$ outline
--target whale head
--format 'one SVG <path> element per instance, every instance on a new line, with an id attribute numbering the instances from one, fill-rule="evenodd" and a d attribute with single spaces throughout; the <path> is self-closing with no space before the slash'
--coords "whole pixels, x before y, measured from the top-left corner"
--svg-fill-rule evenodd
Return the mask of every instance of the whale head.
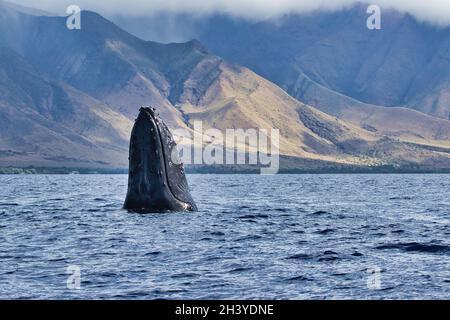
<path id="1" fill-rule="evenodd" d="M 136 120 L 131 134 L 129 154 L 129 168 L 128 191 L 124 205 L 125 209 L 138 212 L 190 211 L 196 211 L 197 207 L 190 193 L 183 165 L 178 159 L 175 142 L 169 129 L 159 117 L 154 108 L 142 107 Z"/>

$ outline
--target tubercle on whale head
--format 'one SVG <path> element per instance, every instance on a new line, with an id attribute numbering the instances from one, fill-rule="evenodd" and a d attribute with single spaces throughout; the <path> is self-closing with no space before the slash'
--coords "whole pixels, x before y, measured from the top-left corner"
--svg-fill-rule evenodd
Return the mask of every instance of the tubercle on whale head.
<path id="1" fill-rule="evenodd" d="M 149 117 L 155 121 L 158 120 L 159 116 L 159 114 L 156 109 L 157 108 L 147 107 L 140 107 L 138 116 L 135 120 L 135 124 L 139 121 Z"/>
<path id="2" fill-rule="evenodd" d="M 132 211 L 147 212 L 174 211 L 197 211 L 197 207 L 190 193 L 182 164 L 174 166 L 171 161 L 172 152 L 176 145 L 169 129 L 160 118 L 155 108 L 145 107 L 141 107 L 133 128 L 130 139 L 129 170 L 129 177 L 127 197 L 125 201 L 124 208 Z"/>

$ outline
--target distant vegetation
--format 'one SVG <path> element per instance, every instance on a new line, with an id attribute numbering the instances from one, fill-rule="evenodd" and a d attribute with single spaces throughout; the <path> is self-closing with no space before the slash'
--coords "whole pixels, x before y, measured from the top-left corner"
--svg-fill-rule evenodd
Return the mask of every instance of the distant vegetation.
<path id="1" fill-rule="evenodd" d="M 65 167 L 57 168 L 53 168 L 49 167 L 45 168 L 31 167 L 24 168 L 4 167 L 0 167 L 0 175 L 3 174 L 123 174 L 128 173 L 128 169 L 107 169 L 85 168 L 63 168 Z"/>
<path id="2" fill-rule="evenodd" d="M 0 168 L 0 174 L 37 174 L 37 173 L 36 169 L 32 169 L 16 168 Z"/>
<path id="3" fill-rule="evenodd" d="M 390 174 L 413 173 L 450 173 L 450 168 L 443 168 L 437 169 L 429 168 L 425 168 L 418 166 L 407 166 L 397 167 L 384 165 L 382 166 L 343 166 L 339 167 L 335 166 L 328 166 L 320 168 L 306 168 L 302 169 L 292 168 L 281 168 L 279 174 Z M 24 168 L 0 167 L 0 175 L 5 174 L 11 175 L 28 174 L 128 174 L 128 169 L 123 168 L 113 169 L 77 168 L 40 168 L 30 167 Z M 227 166 L 186 166 L 186 172 L 189 174 L 260 174 L 260 168 L 255 166 L 237 166 L 233 167 Z"/>

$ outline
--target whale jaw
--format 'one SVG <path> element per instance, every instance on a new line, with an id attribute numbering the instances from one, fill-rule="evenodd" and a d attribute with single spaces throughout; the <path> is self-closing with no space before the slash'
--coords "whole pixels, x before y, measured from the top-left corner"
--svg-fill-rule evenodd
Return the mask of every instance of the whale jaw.
<path id="1" fill-rule="evenodd" d="M 147 108 L 141 108 L 133 128 L 130 141 L 128 190 L 123 209 L 139 212 L 191 211 L 197 211 L 196 205 L 190 194 L 182 163 L 172 160 L 172 154 L 176 154 L 176 144 L 168 128 L 156 114 L 155 109 Z"/>

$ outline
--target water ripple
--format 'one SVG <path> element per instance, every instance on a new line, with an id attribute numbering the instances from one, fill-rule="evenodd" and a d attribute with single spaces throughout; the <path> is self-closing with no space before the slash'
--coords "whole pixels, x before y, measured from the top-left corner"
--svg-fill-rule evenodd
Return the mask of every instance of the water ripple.
<path id="1" fill-rule="evenodd" d="M 189 175 L 188 180 L 200 211 L 195 213 L 153 214 L 146 215 L 129 213 L 121 209 L 127 188 L 126 175 L 33 176 L 0 176 L 0 299 L 22 298 L 27 299 L 227 299 L 244 298 L 265 299 L 325 298 L 440 299 L 450 297 L 449 257 L 450 253 L 449 233 L 450 175 L 280 175 L 276 176 L 240 175 Z M 79 266 L 81 275 L 81 290 L 67 289 L 68 266 Z M 368 284 L 375 273 L 380 275 L 380 290 L 369 289 Z"/>

